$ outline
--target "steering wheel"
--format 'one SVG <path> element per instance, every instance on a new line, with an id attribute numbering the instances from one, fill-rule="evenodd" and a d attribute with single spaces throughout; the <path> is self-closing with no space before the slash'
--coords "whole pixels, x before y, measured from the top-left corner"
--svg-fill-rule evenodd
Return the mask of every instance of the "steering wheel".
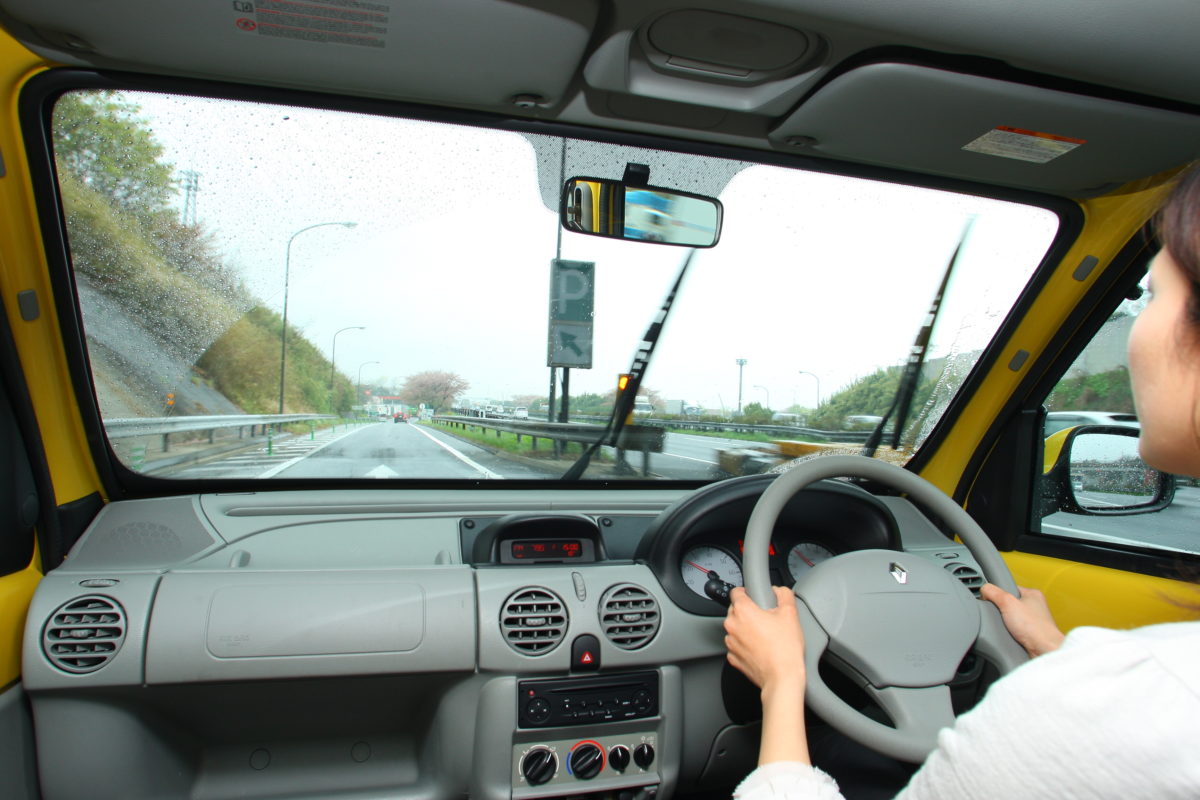
<path id="1" fill-rule="evenodd" d="M 833 728 L 864 745 L 894 758 L 919 764 L 934 747 L 938 731 L 954 723 L 949 686 L 962 659 L 972 647 L 1005 673 L 1029 659 L 1023 648 L 1012 639 L 993 603 L 976 599 L 962 583 L 941 566 L 921 555 L 880 549 L 850 552 L 821 563 L 798 580 L 793 589 L 805 638 L 806 702 Z M 834 455 L 800 463 L 777 477 L 760 496 L 748 523 L 744 549 L 744 580 L 747 593 L 762 609 L 776 606 L 768 570 L 769 541 L 781 510 L 795 494 L 815 481 L 835 477 L 859 477 L 873 480 L 906 494 L 955 531 L 982 568 L 987 580 L 1012 593 L 1018 593 L 1014 579 L 996 548 L 971 517 L 939 489 L 912 472 L 888 463 L 857 455 Z M 865 680 L 864 690 L 889 714 L 895 728 L 873 720 L 838 697 L 821 678 L 817 663 L 826 652 L 840 659 Z"/>

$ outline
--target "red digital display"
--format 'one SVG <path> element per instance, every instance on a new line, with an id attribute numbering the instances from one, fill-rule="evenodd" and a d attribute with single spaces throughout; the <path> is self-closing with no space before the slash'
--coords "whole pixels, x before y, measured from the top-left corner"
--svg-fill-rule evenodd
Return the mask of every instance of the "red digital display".
<path id="1" fill-rule="evenodd" d="M 545 559 L 549 560 L 572 559 L 579 558 L 582 553 L 582 546 L 581 541 L 576 539 L 564 540 L 538 539 L 534 540 L 515 540 L 510 543 L 510 550 L 512 558 L 516 560 L 536 560 Z"/>
<path id="2" fill-rule="evenodd" d="M 776 555 L 776 551 L 774 547 L 773 542 L 769 542 L 769 555 L 772 556 Z M 744 554 L 744 540 L 740 539 L 738 541 L 739 553 Z"/>

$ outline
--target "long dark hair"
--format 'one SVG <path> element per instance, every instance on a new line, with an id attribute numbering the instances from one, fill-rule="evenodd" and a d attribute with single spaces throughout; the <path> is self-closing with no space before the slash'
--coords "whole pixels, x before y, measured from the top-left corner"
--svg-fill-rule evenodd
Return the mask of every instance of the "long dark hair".
<path id="1" fill-rule="evenodd" d="M 1179 178 L 1157 216 L 1155 226 L 1159 241 L 1182 270 L 1189 282 L 1191 295 L 1188 305 L 1188 317 L 1193 326 L 1200 328 L 1200 163 L 1192 167 Z"/>

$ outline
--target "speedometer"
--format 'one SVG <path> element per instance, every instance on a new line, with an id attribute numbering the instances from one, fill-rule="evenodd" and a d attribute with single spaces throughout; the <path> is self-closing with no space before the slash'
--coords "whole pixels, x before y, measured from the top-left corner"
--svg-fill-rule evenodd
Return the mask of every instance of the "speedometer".
<path id="1" fill-rule="evenodd" d="M 801 542 L 790 549 L 787 559 L 787 566 L 794 579 L 798 578 L 803 574 L 814 567 L 819 563 L 833 557 L 834 553 L 824 546 L 810 542 Z"/>
<path id="2" fill-rule="evenodd" d="M 686 585 L 701 597 L 708 597 L 704 591 L 704 584 L 715 574 L 723 581 L 736 586 L 743 585 L 742 571 L 735 557 L 725 550 L 715 546 L 701 545 L 692 548 L 685 552 L 680 565 L 682 576 Z"/>

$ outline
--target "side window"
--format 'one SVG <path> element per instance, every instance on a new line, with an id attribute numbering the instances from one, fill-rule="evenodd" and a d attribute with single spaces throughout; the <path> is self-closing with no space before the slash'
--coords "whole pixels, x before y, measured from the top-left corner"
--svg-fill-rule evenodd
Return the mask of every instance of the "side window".
<path id="1" fill-rule="evenodd" d="M 1194 479 L 1162 474 L 1145 464 L 1138 455 L 1136 438 L 1140 429 L 1133 402 L 1126 347 L 1130 329 L 1145 300 L 1141 297 L 1123 302 L 1043 401 L 1047 411 L 1043 437 L 1043 466 L 1040 484 L 1040 532 L 1047 536 L 1178 553 L 1200 554 L 1200 491 Z"/>

